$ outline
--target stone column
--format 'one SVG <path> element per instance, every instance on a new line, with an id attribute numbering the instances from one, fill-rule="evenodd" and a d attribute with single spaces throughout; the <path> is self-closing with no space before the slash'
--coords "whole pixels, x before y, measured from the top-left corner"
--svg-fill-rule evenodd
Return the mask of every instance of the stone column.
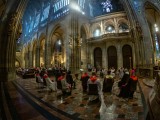
<path id="1" fill-rule="evenodd" d="M 120 42 L 117 47 L 117 54 L 118 60 L 117 58 L 118 62 L 117 60 L 118 66 L 117 65 L 118 68 L 123 67 L 123 62 L 122 49 Z"/>
<path id="2" fill-rule="evenodd" d="M 64 45 L 64 49 L 65 47 L 64 52 L 64 63 L 65 61 L 64 65 L 68 70 L 70 67 L 70 60 L 71 56 L 70 58 L 71 54 L 71 47 L 70 42 L 69 31 L 66 31 L 66 34 L 64 34 L 64 44 L 63 42 Z"/>
<path id="3" fill-rule="evenodd" d="M 92 67 L 94 67 L 94 47 L 93 49 L 92 44 L 90 44 L 91 46 L 89 51 L 89 55 Z"/>
<path id="4" fill-rule="evenodd" d="M 33 67 L 33 60 L 32 51 L 29 50 L 28 53 L 29 57 L 28 55 L 29 59 L 29 62 L 28 67 Z"/>
<path id="5" fill-rule="evenodd" d="M 107 55 L 106 52 L 107 54 L 106 49 L 107 48 L 103 47 L 102 52 L 102 68 L 107 68 L 107 61 L 105 56 Z"/>
<path id="6" fill-rule="evenodd" d="M 80 37 L 79 33 L 80 35 L 79 30 L 79 18 L 78 18 L 79 16 L 77 12 L 75 11 L 71 11 L 71 19 L 70 23 L 71 33 L 70 35 L 71 39 L 70 38 L 71 46 L 71 56 L 70 67 L 71 71 L 75 72 L 79 71 L 81 65 L 81 61 L 80 50 L 81 49 L 80 46 Z"/>
<path id="7" fill-rule="evenodd" d="M 36 49 L 36 54 L 35 52 L 36 56 L 36 60 L 35 58 L 36 63 L 35 61 L 36 64 L 36 67 L 40 67 L 40 46 L 37 46 Z"/>
<path id="8" fill-rule="evenodd" d="M 105 52 L 106 59 L 106 69 L 110 69 L 108 67 L 108 52 L 107 54 L 108 47 L 107 42 L 105 43 L 106 49 L 105 47 L 106 51 L 105 50 L 106 54 Z"/>
<path id="9" fill-rule="evenodd" d="M 83 42 L 82 40 L 81 53 L 81 60 L 83 63 L 84 64 L 80 66 L 84 69 L 86 69 L 88 61 L 86 60 L 88 59 L 87 56 L 87 43 L 85 38 L 82 38 Z"/>
<path id="10" fill-rule="evenodd" d="M 51 66 L 51 45 L 50 41 L 48 41 L 45 46 L 46 46 L 45 49 L 45 66 L 46 68 L 50 68 Z"/>
<path id="11" fill-rule="evenodd" d="M 29 67 L 28 63 L 29 65 L 29 58 L 28 60 L 29 55 L 28 54 L 28 50 L 25 54 L 25 68 L 28 68 Z"/>
<path id="12" fill-rule="evenodd" d="M 115 17 L 114 19 L 114 23 L 115 29 L 115 33 L 119 33 L 118 23 Z"/>

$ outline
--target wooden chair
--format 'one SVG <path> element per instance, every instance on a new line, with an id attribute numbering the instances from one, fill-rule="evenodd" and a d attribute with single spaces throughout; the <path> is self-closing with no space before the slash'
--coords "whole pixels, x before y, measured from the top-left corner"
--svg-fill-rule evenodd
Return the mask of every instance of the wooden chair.
<path id="1" fill-rule="evenodd" d="M 89 86 L 88 91 L 88 95 L 98 95 L 98 85 L 96 84 L 88 84 L 88 88 Z"/>

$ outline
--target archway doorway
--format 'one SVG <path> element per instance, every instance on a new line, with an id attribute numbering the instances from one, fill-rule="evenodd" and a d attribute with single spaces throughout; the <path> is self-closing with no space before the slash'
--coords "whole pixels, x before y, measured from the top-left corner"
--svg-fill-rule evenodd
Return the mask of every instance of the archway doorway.
<path id="1" fill-rule="evenodd" d="M 62 67 L 62 40 L 60 39 L 56 41 L 54 47 L 54 64 L 58 67 Z"/>
<path id="2" fill-rule="evenodd" d="M 116 70 L 117 68 L 117 52 L 116 47 L 112 46 L 110 46 L 107 51 L 108 55 L 108 69 L 112 68 L 113 66 Z"/>
<path id="3" fill-rule="evenodd" d="M 98 47 L 94 49 L 94 68 L 95 66 L 97 70 L 98 69 L 102 68 L 102 51 L 100 47 Z"/>
<path id="4" fill-rule="evenodd" d="M 64 50 L 64 43 L 63 38 L 64 40 L 64 34 L 63 34 L 64 32 L 60 24 L 58 24 L 55 28 L 52 35 L 51 40 L 51 65 L 57 67 L 64 67 L 66 62 L 65 58 L 66 58 Z"/>
<path id="5" fill-rule="evenodd" d="M 122 49 L 123 59 L 123 66 L 124 68 L 131 69 L 133 66 L 133 62 L 132 53 L 132 49 L 130 45 L 124 45 Z"/>

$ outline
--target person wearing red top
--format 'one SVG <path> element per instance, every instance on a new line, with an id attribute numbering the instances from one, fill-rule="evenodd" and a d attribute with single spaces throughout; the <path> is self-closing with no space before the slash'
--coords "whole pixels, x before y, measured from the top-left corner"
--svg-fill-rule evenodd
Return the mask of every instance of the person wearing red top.
<path id="1" fill-rule="evenodd" d="M 48 72 L 45 72 L 43 78 L 44 81 L 45 79 L 46 85 L 51 91 L 52 93 L 52 91 L 56 91 L 57 89 L 57 85 L 55 80 L 52 81 L 49 77 L 47 73 Z"/>
<path id="2" fill-rule="evenodd" d="M 100 100 L 100 96 L 102 93 L 101 85 L 100 81 L 97 77 L 95 72 L 93 72 L 91 77 L 89 79 L 87 83 L 87 92 L 89 92 L 89 84 L 97 84 L 98 90 L 98 95 L 89 95 L 89 101 L 93 101 L 98 100 L 99 101 Z"/>
<path id="3" fill-rule="evenodd" d="M 87 82 L 89 78 L 89 76 L 87 72 L 83 73 L 80 80 L 81 80 L 82 84 L 83 91 L 84 93 L 87 92 Z"/>
<path id="4" fill-rule="evenodd" d="M 130 87 L 129 98 L 132 99 L 135 91 L 136 91 L 137 86 L 138 78 L 135 74 L 135 72 L 132 72 L 129 82 Z"/>
<path id="5" fill-rule="evenodd" d="M 71 95 L 71 85 L 67 83 L 67 82 L 65 78 L 65 73 L 62 73 L 61 76 L 58 77 L 57 84 L 58 89 L 62 90 L 63 95 Z M 58 88 L 58 86 L 59 86 L 59 87 Z"/>

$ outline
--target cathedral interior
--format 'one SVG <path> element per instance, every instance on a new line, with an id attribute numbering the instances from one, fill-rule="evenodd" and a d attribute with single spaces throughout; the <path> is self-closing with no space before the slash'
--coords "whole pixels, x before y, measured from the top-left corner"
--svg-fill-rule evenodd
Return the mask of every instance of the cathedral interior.
<path id="1" fill-rule="evenodd" d="M 160 0 L 0 0 L 0 88 L 0 119 L 5 120 L 73 120 L 147 120 L 160 120 L 160 64 Z M 133 99 L 124 99 L 117 97 L 118 89 L 118 83 L 119 79 L 116 74 L 112 88 L 112 92 L 108 93 L 104 93 L 100 103 L 95 103 L 89 104 L 88 99 L 88 94 L 83 93 L 80 79 L 83 71 L 91 75 L 93 67 L 97 70 L 108 70 L 114 67 L 116 71 L 122 67 L 130 70 L 134 68 L 138 77 L 138 84 Z M 66 97 L 57 95 L 55 91 L 51 92 L 46 88 L 40 88 L 34 76 L 27 78 L 22 71 L 27 71 L 36 69 L 41 68 L 50 71 L 50 79 L 56 79 L 53 73 L 53 68 L 62 68 L 71 71 L 72 75 L 78 74 L 76 82 L 76 89 L 72 89 L 72 94 Z M 101 82 L 105 78 L 100 76 L 99 72 L 96 73 Z"/>

